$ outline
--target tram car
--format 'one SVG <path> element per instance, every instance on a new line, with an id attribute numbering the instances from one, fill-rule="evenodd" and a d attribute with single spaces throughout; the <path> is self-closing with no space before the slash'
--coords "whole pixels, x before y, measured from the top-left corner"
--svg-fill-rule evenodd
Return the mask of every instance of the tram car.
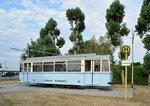
<path id="1" fill-rule="evenodd" d="M 112 73 L 110 65 L 111 64 L 110 57 L 109 55 L 105 55 L 87 54 L 81 54 L 79 55 L 72 55 L 58 56 L 44 57 L 40 57 L 28 58 L 20 63 L 20 69 L 19 78 L 21 83 L 28 84 L 49 84 L 68 85 L 87 86 L 111 86 L 112 80 Z"/>

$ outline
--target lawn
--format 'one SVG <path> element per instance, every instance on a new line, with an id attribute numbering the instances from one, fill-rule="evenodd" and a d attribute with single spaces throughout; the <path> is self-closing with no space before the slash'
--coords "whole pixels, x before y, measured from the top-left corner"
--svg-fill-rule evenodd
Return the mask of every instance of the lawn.
<path id="1" fill-rule="evenodd" d="M 136 101 L 140 101 L 144 103 L 148 104 L 148 106 L 150 106 L 150 86 L 135 86 L 134 91 L 134 98 Z"/>
<path id="2" fill-rule="evenodd" d="M 126 103 L 123 99 L 119 98 L 101 97 L 87 96 L 73 95 L 58 93 L 54 93 L 50 92 L 46 93 L 34 92 L 32 93 L 20 93 L 2 94 L 0 96 L 0 106 L 54 106 L 52 105 L 61 106 L 99 106 L 97 105 L 102 106 L 140 106 L 145 103 L 143 103 L 138 101 L 138 102 L 130 100 L 129 99 Z"/>
<path id="3" fill-rule="evenodd" d="M 17 80 L 15 79 L 10 80 L 8 79 L 9 80 L 6 79 L 4 80 L 0 80 L 0 86 L 3 85 L 15 84 L 19 84 L 20 83 L 18 79 Z"/>
<path id="4" fill-rule="evenodd" d="M 0 94 L 0 106 L 54 106 L 52 105 L 59 106 L 150 106 L 150 86 L 135 86 L 134 91 L 134 99 L 129 99 L 125 102 L 123 98 L 104 97 L 89 96 L 75 95 L 59 93 L 47 92 L 36 92 L 20 93 L 16 93 Z"/>

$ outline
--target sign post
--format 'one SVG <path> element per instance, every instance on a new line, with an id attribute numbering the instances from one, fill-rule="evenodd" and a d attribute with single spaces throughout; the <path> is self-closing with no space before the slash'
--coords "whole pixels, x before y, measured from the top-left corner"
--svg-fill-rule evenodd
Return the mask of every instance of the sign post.
<path id="1" fill-rule="evenodd" d="M 126 100 L 128 95 L 127 94 L 127 87 L 128 89 L 127 85 L 128 87 L 127 82 L 127 66 L 125 66 L 125 102 Z M 127 61 L 128 56 L 127 58 L 127 54 L 125 54 L 125 58 Z"/>
<path id="2" fill-rule="evenodd" d="M 124 89 L 125 87 L 124 92 L 124 96 L 126 102 L 127 99 L 127 95 L 128 97 L 127 93 L 128 95 L 127 88 L 128 88 L 127 81 L 127 66 L 129 65 L 125 65 L 125 82 Z M 126 45 L 122 47 L 122 51 L 125 56 L 125 60 L 128 60 L 128 54 L 130 54 L 130 47 L 127 45 Z"/>

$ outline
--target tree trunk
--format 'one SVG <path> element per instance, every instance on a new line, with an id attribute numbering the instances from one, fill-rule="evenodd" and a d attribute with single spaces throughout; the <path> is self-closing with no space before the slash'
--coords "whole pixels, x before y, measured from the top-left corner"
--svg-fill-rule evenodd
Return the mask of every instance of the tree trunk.
<path id="1" fill-rule="evenodd" d="M 74 54 L 76 54 L 76 50 L 74 50 Z"/>
<path id="2" fill-rule="evenodd" d="M 124 74 L 124 70 L 121 70 L 121 75 L 122 85 L 124 85 L 124 79 L 125 81 Z"/>
<path id="3" fill-rule="evenodd" d="M 78 44 L 77 47 L 77 54 L 80 54 L 80 49 Z"/>
<path id="4" fill-rule="evenodd" d="M 123 86 L 125 78 L 123 77 L 125 77 L 124 74 L 124 70 L 121 69 L 121 81 Z M 122 66 L 122 62 L 121 57 L 120 57 L 119 57 L 121 65 L 120 63 L 120 67 L 122 67 L 121 64 Z M 120 46 L 120 51 L 121 53 L 122 44 Z M 118 55 L 120 56 L 120 54 Z"/>
<path id="5" fill-rule="evenodd" d="M 150 73 L 148 73 L 148 85 L 150 85 Z"/>

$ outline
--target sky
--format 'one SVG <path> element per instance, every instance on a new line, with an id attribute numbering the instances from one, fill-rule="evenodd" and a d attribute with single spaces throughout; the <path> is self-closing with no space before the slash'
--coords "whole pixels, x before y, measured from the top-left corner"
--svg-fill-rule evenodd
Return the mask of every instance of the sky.
<path id="1" fill-rule="evenodd" d="M 82 34 L 85 41 L 86 40 L 90 39 L 94 34 L 97 39 L 101 36 L 105 35 L 107 31 L 105 25 L 106 21 L 105 17 L 106 13 L 106 9 L 109 8 L 110 4 L 114 1 L 112 0 L 0 0 L 0 63 L 2 63 L 3 68 L 6 61 L 6 67 L 11 68 L 19 68 L 20 57 L 22 53 L 21 51 L 16 51 L 10 48 L 25 49 L 27 44 L 28 43 L 32 40 L 30 39 L 36 40 L 39 36 L 39 32 L 41 28 L 45 27 L 45 25 L 50 18 L 53 18 L 57 21 L 58 27 L 62 33 L 59 35 L 65 39 L 66 43 L 61 50 L 62 54 L 63 54 L 67 53 L 68 49 L 72 47 L 72 44 L 69 39 L 70 31 L 70 26 L 68 20 L 67 22 L 66 14 L 66 10 L 70 8 L 73 8 L 78 7 L 84 12 L 85 16 L 85 22 L 86 28 Z M 127 26 L 130 30 L 134 29 L 135 26 L 137 22 L 137 18 L 139 17 L 140 11 L 142 4 L 143 0 L 120 0 L 120 1 L 124 6 L 125 4 L 125 16 L 123 21 L 126 22 Z M 140 38 L 136 35 L 135 34 L 134 45 L 134 62 L 143 62 L 143 56 L 145 55 L 146 51 L 144 48 Z M 127 43 L 131 48 L 132 36 L 132 31 L 130 31 L 129 36 L 124 38 L 124 42 L 125 46 Z M 117 48 L 115 54 L 114 52 L 115 60 L 117 60 L 118 50 Z M 130 54 L 129 59 L 131 62 L 131 56 Z"/>

